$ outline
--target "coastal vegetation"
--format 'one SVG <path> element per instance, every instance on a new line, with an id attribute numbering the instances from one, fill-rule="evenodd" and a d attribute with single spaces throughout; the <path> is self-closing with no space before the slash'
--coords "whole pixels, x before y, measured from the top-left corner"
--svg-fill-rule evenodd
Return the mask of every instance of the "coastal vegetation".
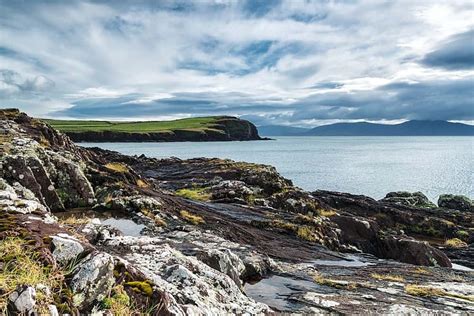
<path id="1" fill-rule="evenodd" d="M 110 131 L 120 132 L 139 133 L 162 132 L 170 132 L 174 130 L 198 130 L 213 129 L 217 123 L 218 119 L 223 117 L 203 117 L 189 118 L 166 121 L 135 121 L 131 122 L 117 121 L 106 121 L 84 120 L 64 120 L 42 119 L 47 123 L 56 129 L 63 132 Z"/>

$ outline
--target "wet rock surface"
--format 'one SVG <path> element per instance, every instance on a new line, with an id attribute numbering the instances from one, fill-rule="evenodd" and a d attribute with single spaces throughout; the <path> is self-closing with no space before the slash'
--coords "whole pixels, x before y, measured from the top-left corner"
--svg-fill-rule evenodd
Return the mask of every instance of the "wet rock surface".
<path id="1" fill-rule="evenodd" d="M 55 273 L 49 285 L 0 283 L 0 303 L 17 312 L 33 309 L 50 314 L 89 314 L 94 311 L 121 314 L 197 315 L 299 313 L 316 314 L 467 314 L 474 313 L 473 232 L 474 215 L 468 208 L 470 199 L 445 196 L 436 206 L 420 193 L 395 192 L 379 201 L 363 196 L 327 191 L 306 192 L 293 186 L 291 182 L 279 175 L 273 167 L 219 159 L 154 159 L 141 156 L 126 156 L 106 150 L 81 148 L 48 126 L 17 111 L 0 110 L 0 209 L 0 251 L 12 239 L 33 253 L 33 263 Z M 0 273 L 6 273 L 21 261 L 16 257 L 3 256 L 0 260 Z M 28 285 L 40 295 L 29 295 L 27 300 L 18 300 Z"/>

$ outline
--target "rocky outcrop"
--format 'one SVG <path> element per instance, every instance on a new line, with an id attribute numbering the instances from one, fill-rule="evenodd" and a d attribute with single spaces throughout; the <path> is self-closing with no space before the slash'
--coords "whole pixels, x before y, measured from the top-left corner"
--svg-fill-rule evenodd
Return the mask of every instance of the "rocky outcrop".
<path id="1" fill-rule="evenodd" d="M 420 207 L 428 207 L 426 208 L 436 207 L 436 205 L 429 200 L 422 192 L 416 192 L 412 193 L 403 191 L 401 192 L 392 192 L 388 193 L 382 201 L 388 203 L 393 203 L 407 206 Z"/>
<path id="2" fill-rule="evenodd" d="M 200 129 L 196 130 L 192 129 L 176 129 L 160 132 L 134 132 L 108 131 L 87 131 L 75 132 L 69 131 L 65 132 L 73 141 L 78 142 L 173 142 L 192 141 L 196 142 L 207 141 L 240 141 L 259 140 L 266 139 L 259 136 L 257 128 L 251 122 L 233 117 L 223 117 L 216 120 L 212 128 Z"/>
<path id="3" fill-rule="evenodd" d="M 444 194 L 439 197 L 438 202 L 438 206 L 444 208 L 445 208 L 462 211 L 465 212 L 474 212 L 474 202 L 470 199 L 464 196 L 456 195 Z"/>
<path id="4" fill-rule="evenodd" d="M 10 313 L 69 314 L 91 314 L 95 312 L 108 314 L 199 315 L 295 313 L 306 314 L 362 314 L 368 311 L 379 314 L 410 312 L 468 314 L 473 312 L 474 279 L 471 271 L 452 270 L 451 261 L 468 267 L 473 261 L 473 213 L 466 210 L 459 198 L 448 198 L 436 208 L 420 193 L 391 193 L 379 201 L 363 196 L 327 191 L 307 192 L 297 188 L 270 166 L 216 159 L 154 159 L 143 156 L 126 156 L 110 151 L 77 147 L 65 136 L 17 111 L 3 109 L 0 113 L 1 138 L 0 201 L 0 252 L 8 248 L 9 255 L 0 255 L 0 275 L 18 273 L 21 261 L 28 257 L 32 272 L 42 271 L 55 274 L 37 275 L 31 281 L 24 272 L 18 283 L 3 283 L 0 276 L 0 310 L 7 305 Z M 140 228 L 129 234 L 128 229 L 136 225 Z M 73 208 L 65 213 L 56 211 Z"/>

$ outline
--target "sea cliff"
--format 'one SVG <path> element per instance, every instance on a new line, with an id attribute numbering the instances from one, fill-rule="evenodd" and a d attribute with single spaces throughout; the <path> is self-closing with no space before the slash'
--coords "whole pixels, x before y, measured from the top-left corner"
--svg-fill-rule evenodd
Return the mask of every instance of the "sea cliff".
<path id="1" fill-rule="evenodd" d="M 117 315 L 145 314 L 160 315 L 196 315 L 301 313 L 306 314 L 388 314 L 473 313 L 474 275 L 468 268 L 473 268 L 474 212 L 472 199 L 457 196 L 444 195 L 436 206 L 421 193 L 393 192 L 380 201 L 364 196 L 325 191 L 307 192 L 296 187 L 270 166 L 219 159 L 156 159 L 143 156 L 127 156 L 97 148 L 88 149 L 77 146 L 71 139 L 40 120 L 34 119 L 16 110 L 0 110 L 0 310 L 15 314 L 74 314 L 107 313 Z"/>
<path id="2" fill-rule="evenodd" d="M 80 121 L 44 120 L 55 128 L 65 133 L 71 139 L 76 142 L 172 142 L 193 141 L 197 142 L 202 141 L 239 141 L 262 140 L 255 125 L 248 121 L 234 117 L 228 116 L 222 116 L 218 117 L 210 117 L 183 119 L 172 121 L 123 122 L 95 121 Z"/>

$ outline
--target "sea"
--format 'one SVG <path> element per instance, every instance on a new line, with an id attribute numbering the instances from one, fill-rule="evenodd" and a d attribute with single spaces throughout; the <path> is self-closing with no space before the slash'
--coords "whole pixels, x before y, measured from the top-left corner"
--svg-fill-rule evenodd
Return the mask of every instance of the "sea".
<path id="1" fill-rule="evenodd" d="M 427 136 L 401 137 L 323 137 L 317 136 L 291 137 L 287 136 L 265 141 L 141 143 L 80 143 L 86 147 L 99 147 L 130 155 L 142 155 L 158 158 L 176 157 L 184 159 L 198 157 L 214 157 L 272 165 L 285 177 L 292 180 L 295 185 L 309 191 L 319 190 L 327 190 L 366 195 L 378 199 L 382 198 L 390 191 L 421 191 L 435 203 L 440 194 L 462 194 L 474 199 L 474 137 L 431 137 Z"/>

